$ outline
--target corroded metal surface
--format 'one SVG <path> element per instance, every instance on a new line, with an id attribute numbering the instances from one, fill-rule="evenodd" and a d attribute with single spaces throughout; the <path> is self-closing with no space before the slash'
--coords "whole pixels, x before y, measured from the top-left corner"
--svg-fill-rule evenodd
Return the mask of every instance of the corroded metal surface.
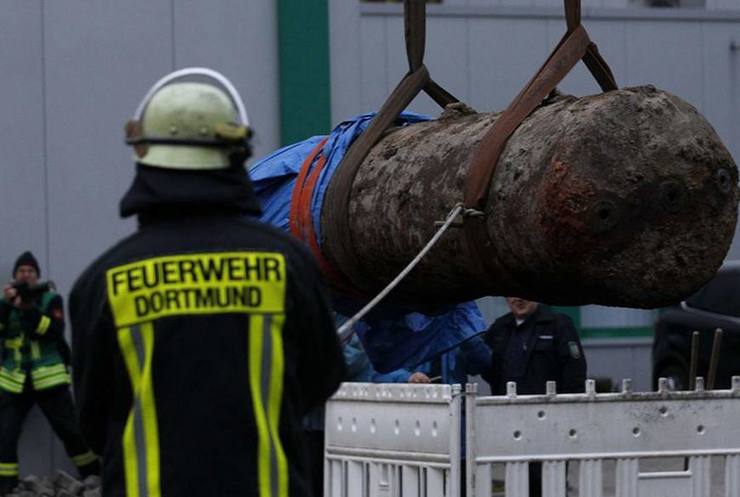
<path id="1" fill-rule="evenodd" d="M 516 295 L 554 304 L 597 304 L 638 307 L 654 307 L 672 303 L 691 293 L 711 278 L 725 257 L 734 233 L 737 211 L 737 169 L 732 158 L 708 122 L 683 100 L 651 87 L 636 87 L 583 98 L 559 97 L 545 104 L 526 119 L 509 141 L 497 167 L 486 207 L 486 224 L 491 243 L 482 251 L 489 259 L 484 266 L 466 244 L 462 228 L 451 229 L 394 294 L 394 300 L 420 304 L 456 302 L 487 295 Z M 352 186 L 349 208 L 351 240 L 355 257 L 354 284 L 371 293 L 381 288 L 416 254 L 435 231 L 435 221 L 441 220 L 462 198 L 463 185 L 477 144 L 499 114 L 473 114 L 456 108 L 448 110 L 440 119 L 399 129 L 388 134 L 363 162 Z M 332 263 L 332 240 L 324 239 L 323 248 Z M 321 222 L 330 222 L 325 211 Z"/>

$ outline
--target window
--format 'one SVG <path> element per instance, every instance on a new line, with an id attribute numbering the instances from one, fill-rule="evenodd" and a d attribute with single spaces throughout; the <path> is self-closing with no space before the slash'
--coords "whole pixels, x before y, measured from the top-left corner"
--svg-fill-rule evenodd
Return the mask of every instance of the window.
<path id="1" fill-rule="evenodd" d="M 657 7 L 655 8 L 674 7 L 699 8 L 704 8 L 706 5 L 706 0 L 630 0 L 631 4 L 638 7 Z"/>

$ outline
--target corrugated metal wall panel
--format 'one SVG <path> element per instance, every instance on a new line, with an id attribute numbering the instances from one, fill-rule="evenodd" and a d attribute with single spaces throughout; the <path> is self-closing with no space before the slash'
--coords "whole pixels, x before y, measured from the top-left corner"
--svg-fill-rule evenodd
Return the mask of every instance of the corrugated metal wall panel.
<path id="1" fill-rule="evenodd" d="M 437 82 L 462 101 L 470 101 L 469 91 L 471 79 L 469 74 L 470 66 L 468 59 L 470 52 L 469 47 L 469 21 L 465 19 L 453 19 L 447 20 L 431 18 L 427 26 L 426 63 L 433 78 L 444 75 L 444 79 Z M 425 93 L 413 102 L 410 108 L 418 112 L 434 116 L 441 112 L 441 108 L 430 98 Z M 402 60 L 406 61 L 405 55 Z"/>
<path id="2" fill-rule="evenodd" d="M 625 49 L 626 45 L 625 21 L 619 20 L 603 19 L 605 20 L 590 20 L 585 24 L 590 37 L 597 45 L 600 52 L 608 62 L 614 74 L 618 84 L 626 84 L 625 78 L 627 57 Z M 583 63 L 578 63 L 558 87 L 562 92 L 582 96 L 601 93 L 601 89 L 591 74 Z M 550 19 L 546 21 L 548 37 L 548 49 L 554 48 L 565 33 L 564 23 L 558 19 Z"/>
<path id="3" fill-rule="evenodd" d="M 360 33 L 362 42 L 360 48 L 359 58 L 361 62 L 361 87 L 357 89 L 360 105 L 360 112 L 367 112 L 379 108 L 389 92 L 387 74 L 388 70 L 385 51 L 386 23 L 385 18 L 374 18 L 360 21 Z M 335 123 L 352 116 L 348 113 L 338 120 L 334 119 Z M 372 69 L 377 66 L 377 70 Z"/>
<path id="4" fill-rule="evenodd" d="M 581 325 L 584 328 L 638 328 L 651 327 L 656 317 L 656 311 L 652 310 L 619 308 L 591 305 L 580 307 Z"/>
<path id="5" fill-rule="evenodd" d="M 0 17 L 0 65 L 3 69 L 3 75 L 0 79 L 0 150 L 4 151 L 0 169 L 0 195 L 4 208 L 0 210 L 0 224 L 3 234 L 0 238 L 0 251 L 4 256 L 0 262 L 0 281 L 9 281 L 15 258 L 24 250 L 31 249 L 42 264 L 43 278 L 48 277 L 48 224 L 47 212 L 49 200 L 46 195 L 47 178 L 45 149 L 43 39 L 42 10 L 40 1 L 17 1 L 6 4 L 4 15 Z M 51 467 L 53 445 L 50 426 L 43 421 L 40 412 L 36 407 L 28 416 L 19 451 L 22 472 L 48 472 Z"/>
<path id="6" fill-rule="evenodd" d="M 162 75 L 183 64 L 204 64 L 223 70 L 243 95 L 256 130 L 256 154 L 264 154 L 277 147 L 279 122 L 277 88 L 277 44 L 275 4 L 269 0 L 242 2 L 238 0 L 205 5 L 191 0 L 135 0 L 113 4 L 80 0 L 52 2 L 31 0 L 6 2 L 0 21 L 0 64 L 4 69 L 0 84 L 0 129 L 0 146 L 4 155 L 0 172 L 0 195 L 6 208 L 0 210 L 0 273 L 6 279 L 19 252 L 30 248 L 38 256 L 44 278 L 52 278 L 65 298 L 80 271 L 106 248 L 133 229 L 134 223 L 118 220 L 118 201 L 133 179 L 134 168 L 130 150 L 124 145 L 123 126 L 148 88 Z M 47 474 L 57 467 L 72 468 L 44 418 L 34 410 L 26 423 L 20 449 L 22 473 Z"/>
<path id="7" fill-rule="evenodd" d="M 674 93 L 698 108 L 702 111 L 704 102 L 704 62 L 702 24 L 698 22 L 665 22 L 649 20 L 638 22 L 629 22 L 626 26 L 626 38 L 627 76 L 623 84 L 632 86 L 650 84 Z"/>
<path id="8" fill-rule="evenodd" d="M 15 1 L 6 5 L 4 15 L 0 17 L 0 65 L 3 69 L 3 75 L 0 79 L 0 146 L 3 156 L 0 166 L 0 198 L 6 208 L 0 209 L 0 225 L 5 233 L 0 238 L 0 282 L 9 279 L 15 257 L 28 248 L 32 250 L 43 265 L 47 264 L 46 227 L 46 181 L 44 141 L 44 120 L 43 52 L 42 39 L 41 5 L 38 1 Z"/>
<path id="9" fill-rule="evenodd" d="M 277 33 L 274 27 L 277 23 L 277 14 L 274 2 L 265 0 L 246 2 L 242 0 L 222 0 L 216 4 L 194 0 L 178 0 L 174 5 L 174 66 L 178 68 L 192 66 L 205 66 L 219 71 L 226 75 L 241 92 L 252 125 L 256 131 L 254 157 L 262 157 L 280 147 L 279 134 L 279 86 L 276 65 L 278 58 Z"/>
<path id="10" fill-rule="evenodd" d="M 170 0 L 137 0 L 113 5 L 93 4 L 80 0 L 45 3 L 46 58 L 46 116 L 50 217 L 50 270 L 62 293 L 66 294 L 77 275 L 112 242 L 130 232 L 134 226 L 133 222 L 118 222 L 118 201 L 130 184 L 134 172 L 130 150 L 124 143 L 123 125 L 132 115 L 143 94 L 160 75 L 173 69 Z"/>
<path id="11" fill-rule="evenodd" d="M 473 19 L 469 20 L 470 52 L 468 58 L 470 65 L 470 99 L 468 103 L 478 111 L 500 111 L 504 109 L 545 60 L 548 43 L 546 34 L 541 21 L 534 19 L 487 19 Z M 443 69 L 436 77 L 442 81 L 445 77 Z"/>

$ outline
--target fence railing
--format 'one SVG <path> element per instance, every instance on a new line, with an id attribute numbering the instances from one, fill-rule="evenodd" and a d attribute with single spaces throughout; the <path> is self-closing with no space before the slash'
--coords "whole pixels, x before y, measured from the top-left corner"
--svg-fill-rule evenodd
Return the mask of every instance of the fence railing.
<path id="1" fill-rule="evenodd" d="M 633 392 L 627 379 L 618 393 L 595 393 L 594 382 L 588 379 L 584 394 L 556 394 L 554 383 L 549 383 L 546 395 L 517 395 L 515 384 L 509 384 L 506 396 L 478 397 L 475 385 L 467 385 L 464 394 L 458 385 L 407 385 L 345 384 L 326 406 L 325 497 L 459 497 L 463 488 L 470 497 L 506 496 L 529 497 L 530 485 L 541 485 L 543 497 L 565 497 L 568 493 L 568 468 L 574 477 L 570 483 L 580 497 L 740 497 L 740 377 L 734 377 L 731 390 L 705 391 L 700 380 L 695 391 L 670 392 L 662 379 L 657 392 Z M 673 458 L 669 468 L 652 464 Z"/>
<path id="2" fill-rule="evenodd" d="M 461 391 L 459 385 L 439 385 L 431 386 L 347 383 L 334 396 L 326 407 L 325 496 L 345 497 L 394 496 L 457 496 L 459 492 L 461 448 Z"/>

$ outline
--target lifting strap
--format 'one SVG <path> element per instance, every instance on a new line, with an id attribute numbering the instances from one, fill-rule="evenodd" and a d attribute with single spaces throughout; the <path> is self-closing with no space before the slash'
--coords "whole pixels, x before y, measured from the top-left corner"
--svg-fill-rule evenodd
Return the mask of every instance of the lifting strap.
<path id="1" fill-rule="evenodd" d="M 459 101 L 432 80 L 424 63 L 426 8 L 426 0 L 404 0 L 405 40 L 409 71 L 387 99 L 366 130 L 354 142 L 343 159 L 327 191 L 324 207 L 326 215 L 322 236 L 333 241 L 331 257 L 354 287 L 364 287 L 362 273 L 355 267 L 353 246 L 349 224 L 349 204 L 352 185 L 360 165 L 372 148 L 414 98 L 423 90 L 441 107 Z M 618 88 L 611 70 L 581 24 L 581 0 L 564 0 L 567 31 L 547 60 L 502 114 L 483 138 L 474 156 L 464 187 L 464 205 L 468 212 L 483 211 L 497 162 L 508 140 L 525 118 L 531 114 L 578 62 L 582 59 L 604 92 Z M 481 257 L 483 247 L 491 244 L 485 225 L 485 216 L 465 216 L 464 226 L 471 253 L 476 254 L 483 265 L 490 264 L 485 257 Z"/>
<path id="2" fill-rule="evenodd" d="M 349 281 L 356 287 L 364 287 L 361 273 L 355 269 L 353 244 L 351 238 L 348 207 L 352 185 L 360 165 L 373 147 L 411 101 L 423 90 L 442 108 L 451 103 L 458 102 L 456 98 L 432 80 L 426 67 L 423 63 L 425 47 L 426 7 L 426 0 L 404 0 L 405 41 L 409 70 L 387 99 L 364 132 L 353 143 L 345 155 L 327 191 L 323 209 L 327 214 L 327 220 L 322 227 L 322 237 L 332 240 L 333 249 L 331 256 Z M 321 243 L 322 247 L 326 247 L 327 243 Z"/>
<path id="3" fill-rule="evenodd" d="M 496 121 L 483 138 L 474 156 L 465 187 L 464 203 L 466 208 L 482 210 L 486 200 L 497 162 L 508 140 L 525 118 L 529 116 L 554 89 L 578 62 L 582 58 L 604 92 L 618 89 L 617 85 L 609 67 L 600 55 L 596 46 L 590 39 L 580 20 L 580 0 L 565 0 L 567 31 L 547 60 Z"/>
<path id="4" fill-rule="evenodd" d="M 475 153 L 465 182 L 463 203 L 467 209 L 484 212 L 496 166 L 508 140 L 520 125 L 541 103 L 545 99 L 580 60 L 584 62 L 604 92 L 618 89 L 611 70 L 581 24 L 580 7 L 580 0 L 565 0 L 565 8 L 567 31 L 547 60 L 494 123 L 484 136 Z M 496 261 L 485 255 L 492 253 L 489 249 L 493 243 L 486 227 L 486 215 L 475 217 L 464 217 L 465 238 L 469 254 L 473 254 L 481 266 L 482 271 L 493 274 L 497 273 Z"/>

